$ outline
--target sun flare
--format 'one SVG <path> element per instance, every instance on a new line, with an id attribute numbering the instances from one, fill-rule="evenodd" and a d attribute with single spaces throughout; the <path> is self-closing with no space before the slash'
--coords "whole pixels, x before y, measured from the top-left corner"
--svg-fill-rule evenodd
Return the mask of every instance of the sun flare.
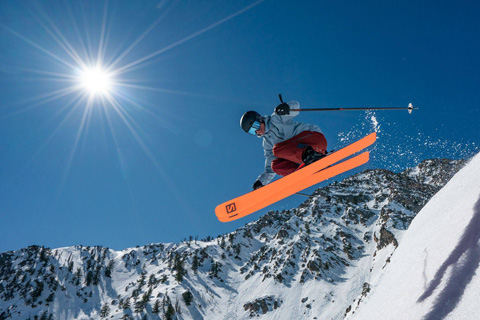
<path id="1" fill-rule="evenodd" d="M 109 18 L 109 7 L 113 2 L 103 1 L 103 16 L 83 16 L 79 13 L 78 25 L 74 6 L 66 8 L 72 18 L 67 28 L 56 23 L 38 2 L 39 15 L 36 20 L 55 45 L 51 47 L 0 24 L 0 30 L 5 30 L 22 40 L 51 59 L 55 64 L 42 66 L 26 70 L 38 75 L 38 79 L 49 82 L 51 90 L 29 100 L 28 106 L 17 112 L 23 112 L 62 99 L 61 107 L 55 115 L 64 115 L 58 126 L 46 142 L 45 147 L 68 121 L 77 117 L 79 124 L 66 167 L 62 183 L 63 184 L 72 165 L 77 150 L 86 137 L 94 116 L 100 115 L 100 121 L 95 123 L 109 128 L 117 150 L 121 149 L 118 143 L 116 124 L 122 123 L 159 170 L 161 166 L 156 160 L 138 131 L 141 127 L 136 118 L 139 113 L 143 112 L 166 124 L 161 118 L 156 115 L 158 105 L 149 104 L 141 90 L 190 96 L 200 96 L 195 93 L 143 85 L 154 79 L 145 79 L 138 71 L 154 63 L 164 53 L 222 25 L 258 5 L 265 0 L 257 0 L 239 10 L 171 43 L 150 52 L 142 53 L 141 43 L 146 41 L 147 37 L 153 37 L 153 31 L 166 15 L 162 14 L 133 41 L 116 48 L 106 47 L 110 43 L 117 43 L 113 17 Z M 72 31 L 73 39 L 68 38 Z"/>
<path id="2" fill-rule="evenodd" d="M 100 95 L 104 95 L 111 91 L 113 82 L 112 75 L 108 72 L 100 67 L 94 67 L 92 68 L 86 68 L 81 72 L 79 80 L 82 87 L 92 96 L 102 94 Z"/>

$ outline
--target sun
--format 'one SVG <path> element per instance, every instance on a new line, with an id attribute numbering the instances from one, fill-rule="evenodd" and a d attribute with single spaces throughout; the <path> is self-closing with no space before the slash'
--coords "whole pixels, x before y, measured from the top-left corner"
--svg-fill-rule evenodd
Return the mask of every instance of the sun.
<path id="1" fill-rule="evenodd" d="M 97 66 L 96 67 L 84 68 L 80 73 L 79 81 L 82 88 L 91 96 L 103 95 L 107 95 L 112 89 L 113 83 L 113 75 L 106 70 L 101 67 Z"/>
<path id="2" fill-rule="evenodd" d="M 227 16 L 148 54 L 134 53 L 156 27 L 164 17 L 163 13 L 138 37 L 129 45 L 107 50 L 107 44 L 111 43 L 110 36 L 116 39 L 117 35 L 109 34 L 114 29 L 112 19 L 108 19 L 109 2 L 104 0 L 103 17 L 100 21 L 96 15 L 82 17 L 83 24 L 77 24 L 76 16 L 67 26 L 56 25 L 54 19 L 38 4 L 41 13 L 36 19 L 44 30 L 57 45 L 51 48 L 9 28 L 0 23 L 0 30 L 9 32 L 43 53 L 51 59 L 54 64 L 42 66 L 38 69 L 24 69 L 39 75 L 41 80 L 50 81 L 57 86 L 51 88 L 54 89 L 30 100 L 34 102 L 20 111 L 25 111 L 61 98 L 67 102 L 56 115 L 65 114 L 57 128 L 48 139 L 45 145 L 52 140 L 62 126 L 66 125 L 68 119 L 78 116 L 79 125 L 62 182 L 62 185 L 73 162 L 77 149 L 90 127 L 94 115 L 101 115 L 99 123 L 108 127 L 120 159 L 120 148 L 114 123 L 121 122 L 142 148 L 148 157 L 155 162 L 155 167 L 162 170 L 162 166 L 158 163 L 137 129 L 141 127 L 135 118 L 138 112 L 143 112 L 163 122 L 161 118 L 156 116 L 157 110 L 150 110 L 146 103 L 145 94 L 134 95 L 139 89 L 168 94 L 199 95 L 194 93 L 142 85 L 152 80 L 143 78 L 137 71 L 155 62 L 159 56 L 225 23 L 262 3 L 265 0 L 253 0 L 254 2 Z M 67 35 L 75 31 L 77 35 L 71 41 Z M 95 26 L 100 27 L 94 32 L 90 32 Z M 67 8 L 69 12 L 73 12 L 75 8 Z M 118 117 L 122 121 L 115 121 L 114 117 Z M 63 97 L 72 97 L 69 101 Z M 68 31 L 64 35 L 63 28 Z M 136 77 L 132 77 L 133 70 Z M 58 71 L 55 67 L 61 67 Z M 123 157 L 121 161 L 123 167 Z"/>

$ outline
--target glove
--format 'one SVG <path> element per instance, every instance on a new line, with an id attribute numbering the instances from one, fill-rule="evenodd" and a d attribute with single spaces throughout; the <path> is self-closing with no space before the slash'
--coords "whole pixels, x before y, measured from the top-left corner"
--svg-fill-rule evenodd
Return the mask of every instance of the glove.
<path id="1" fill-rule="evenodd" d="M 257 180 L 253 185 L 253 189 L 255 190 L 264 186 L 263 185 L 261 182 L 261 181 Z"/>
<path id="2" fill-rule="evenodd" d="M 286 115 L 290 114 L 290 107 L 287 103 L 283 103 L 279 105 L 275 108 L 275 113 L 278 115 Z"/>

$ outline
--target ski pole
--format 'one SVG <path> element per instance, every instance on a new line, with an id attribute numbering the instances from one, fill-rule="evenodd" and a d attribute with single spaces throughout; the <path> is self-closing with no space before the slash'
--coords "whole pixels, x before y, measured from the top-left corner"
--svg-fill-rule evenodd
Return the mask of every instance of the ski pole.
<path id="1" fill-rule="evenodd" d="M 409 113 L 412 113 L 412 110 L 417 109 L 419 109 L 417 107 L 413 107 L 412 103 L 409 103 L 408 107 L 381 107 L 359 108 L 306 108 L 294 109 L 290 109 L 290 111 L 343 111 L 348 111 L 367 110 L 408 110 Z"/>
<path id="2" fill-rule="evenodd" d="M 302 111 L 300 112 L 307 111 L 348 111 L 369 110 L 408 110 L 409 114 L 411 114 L 414 109 L 418 109 L 418 107 L 413 107 L 412 103 L 409 103 L 408 107 L 381 107 L 359 108 L 306 108 L 294 109 L 290 109 L 290 111 Z M 283 99 L 281 94 L 279 94 L 279 98 L 282 104 L 284 103 Z"/>
<path id="3" fill-rule="evenodd" d="M 310 197 L 309 198 L 313 196 L 313 195 L 306 194 L 304 193 L 298 192 L 294 194 L 299 195 Z"/>

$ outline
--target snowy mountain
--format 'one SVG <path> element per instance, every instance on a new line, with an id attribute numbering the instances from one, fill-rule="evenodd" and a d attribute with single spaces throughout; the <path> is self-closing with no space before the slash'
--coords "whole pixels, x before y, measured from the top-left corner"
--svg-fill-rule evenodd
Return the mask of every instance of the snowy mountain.
<path id="1" fill-rule="evenodd" d="M 400 244 L 392 258 L 388 269 L 371 289 L 372 293 L 350 319 L 380 319 L 382 315 L 388 314 L 390 319 L 423 319 L 427 320 L 448 319 L 479 319 L 478 312 L 480 297 L 480 275 L 479 271 L 480 257 L 480 155 L 478 155 L 454 177 L 420 212 L 404 235 Z"/>
<path id="2" fill-rule="evenodd" d="M 408 247 L 392 256 L 399 243 L 411 245 L 417 241 L 423 247 L 434 238 L 413 237 L 406 231 L 415 216 L 466 162 L 440 159 L 424 161 L 417 167 L 398 173 L 380 169 L 369 170 L 319 189 L 298 208 L 280 212 L 271 212 L 232 233 L 200 241 L 192 237 L 178 244 L 152 244 L 116 252 L 107 248 L 78 246 L 66 248 L 52 249 L 35 246 L 0 254 L 0 319 L 249 319 L 253 317 L 263 319 L 340 319 L 351 316 L 372 319 L 369 312 L 382 298 L 389 287 L 384 286 L 394 265 L 411 264 L 422 270 L 420 275 L 432 280 L 430 273 L 436 271 L 433 265 L 424 267 L 425 253 L 419 253 L 415 261 L 393 258 L 417 252 Z M 460 223 L 449 216 L 450 226 L 457 231 L 470 221 L 468 217 Z M 436 226 L 445 221 L 443 214 L 427 218 Z M 436 263 L 443 257 L 433 255 L 433 250 L 428 252 Z M 425 217 L 417 229 L 427 230 Z M 443 228 L 433 231 L 448 238 Z M 399 281 L 401 274 L 395 274 L 389 281 Z M 473 180 L 475 175 L 470 172 L 467 181 Z M 445 255 L 453 251 L 446 246 Z M 432 297 L 425 297 L 425 301 L 431 301 Z M 452 233 L 452 238 L 461 233 Z"/>

